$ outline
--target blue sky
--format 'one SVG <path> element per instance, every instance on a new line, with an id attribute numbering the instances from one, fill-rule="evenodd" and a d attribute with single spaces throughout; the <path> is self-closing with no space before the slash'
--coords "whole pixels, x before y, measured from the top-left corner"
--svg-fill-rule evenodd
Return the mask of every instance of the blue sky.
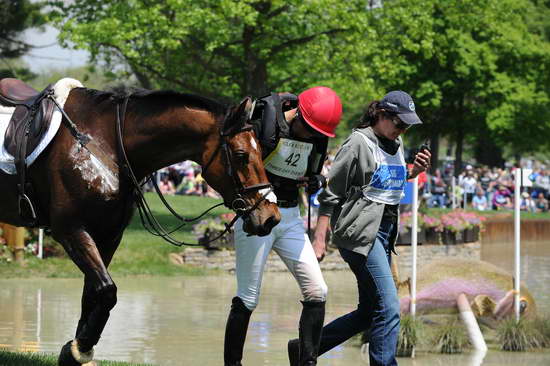
<path id="1" fill-rule="evenodd" d="M 48 25 L 43 33 L 35 29 L 30 29 L 24 32 L 24 41 L 36 46 L 52 45 L 44 48 L 37 48 L 30 51 L 28 55 L 23 56 L 24 61 L 28 64 L 31 70 L 35 72 L 43 71 L 49 69 L 60 69 L 85 65 L 88 58 L 88 52 L 80 50 L 70 50 L 61 48 L 57 42 L 58 30 Z"/>

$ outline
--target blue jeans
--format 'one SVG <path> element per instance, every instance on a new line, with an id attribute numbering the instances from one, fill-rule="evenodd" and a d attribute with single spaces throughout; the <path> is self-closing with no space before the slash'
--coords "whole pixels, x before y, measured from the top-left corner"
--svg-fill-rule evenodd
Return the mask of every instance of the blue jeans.
<path id="1" fill-rule="evenodd" d="M 445 194 L 432 194 L 432 195 L 429 200 L 429 207 L 431 208 L 436 207 L 445 208 L 446 206 L 446 198 Z"/>
<path id="2" fill-rule="evenodd" d="M 389 237 L 394 226 L 392 222 L 382 221 L 375 242 L 367 257 L 346 249 L 339 249 L 342 257 L 348 264 L 355 275 L 358 283 L 359 301 L 357 309 L 332 321 L 323 328 L 319 354 L 324 353 L 347 340 L 358 333 L 369 330 L 369 357 L 371 366 L 383 366 L 398 365 L 395 356 L 400 325 L 400 306 L 396 288 L 391 271 L 391 255 Z"/>

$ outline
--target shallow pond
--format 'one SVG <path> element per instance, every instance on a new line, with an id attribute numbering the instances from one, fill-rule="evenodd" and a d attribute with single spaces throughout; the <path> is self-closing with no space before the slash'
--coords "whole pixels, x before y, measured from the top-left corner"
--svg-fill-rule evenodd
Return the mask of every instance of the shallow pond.
<path id="1" fill-rule="evenodd" d="M 192 365 L 211 366 L 223 364 L 223 340 L 225 324 L 230 302 L 235 292 L 235 280 L 233 275 L 215 275 L 217 276 L 174 278 L 127 278 L 115 279 L 119 288 L 117 304 L 96 350 L 96 358 L 103 359 L 151 363 L 159 365 Z M 29 280 L 0 280 L 0 348 L 57 353 L 62 345 L 72 337 L 79 317 L 81 280 L 53 279 Z M 252 318 L 245 348 L 244 365 L 287 365 L 286 341 L 297 336 L 297 325 L 301 308 L 298 287 L 288 273 L 265 273 L 260 304 Z M 550 365 L 550 352 L 513 353 L 490 351 L 484 358 L 474 354 L 455 355 L 418 354 L 416 359 L 399 359 L 399 365 L 435 365 L 456 366 L 491 365 Z M 550 313 L 550 246 L 541 242 L 525 244 L 522 253 L 522 278 L 533 293 L 540 309 Z M 326 320 L 330 320 L 353 309 L 356 302 L 356 284 L 353 276 L 347 271 L 324 273 L 330 292 Z M 353 342 L 349 342 L 322 356 L 319 365 L 341 366 L 367 364 L 362 359 L 359 347 Z M 506 244 L 483 244 L 482 257 L 509 270 L 513 269 L 513 246 Z"/>

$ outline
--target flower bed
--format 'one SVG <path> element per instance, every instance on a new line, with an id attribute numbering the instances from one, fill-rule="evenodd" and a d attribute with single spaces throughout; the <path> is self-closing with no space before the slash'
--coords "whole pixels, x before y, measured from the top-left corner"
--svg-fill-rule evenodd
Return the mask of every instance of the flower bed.
<path id="1" fill-rule="evenodd" d="M 225 224 L 230 223 L 233 219 L 235 215 L 234 213 L 226 213 L 212 219 L 203 219 L 193 226 L 193 232 L 199 243 L 209 250 L 227 248 L 234 248 L 234 239 L 232 231 L 215 240 L 226 228 Z"/>
<path id="2" fill-rule="evenodd" d="M 39 249 L 39 228 L 25 228 L 24 235 L 24 250 L 23 252 L 25 256 L 37 256 Z M 62 246 L 46 233 L 43 237 L 42 248 L 42 258 L 55 257 L 65 257 L 66 254 Z M 0 228 L 0 262 L 11 262 L 14 258 L 13 247 L 8 246 L 6 238 L 2 228 Z"/>
<path id="3" fill-rule="evenodd" d="M 400 217 L 399 228 L 399 232 L 397 240 L 397 244 L 410 244 L 412 239 L 412 211 L 401 213 Z M 426 241 L 426 233 L 425 226 L 426 224 L 425 219 L 425 215 L 418 213 L 418 221 L 417 242 L 422 243 Z"/>
<path id="4" fill-rule="evenodd" d="M 454 244 L 466 242 L 474 242 L 479 240 L 479 236 L 483 229 L 483 222 L 487 219 L 474 212 L 459 210 L 449 212 L 443 213 L 438 216 L 433 216 L 423 213 L 418 213 L 418 225 L 419 237 L 425 238 L 423 242 L 433 244 Z M 400 217 L 400 224 L 399 233 L 402 238 L 398 243 L 407 244 L 406 239 L 410 234 L 412 223 L 412 212 L 403 212 Z M 421 243 L 420 238 L 417 242 Z"/>

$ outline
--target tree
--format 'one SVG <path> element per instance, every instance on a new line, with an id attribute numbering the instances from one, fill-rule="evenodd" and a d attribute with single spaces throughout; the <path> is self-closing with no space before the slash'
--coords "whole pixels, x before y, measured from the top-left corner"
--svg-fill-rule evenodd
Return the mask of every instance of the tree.
<path id="1" fill-rule="evenodd" d="M 449 136 L 456 144 L 456 172 L 461 168 L 462 154 L 466 142 L 479 146 L 493 143 L 501 147 L 507 146 L 517 153 L 548 147 L 550 130 L 550 92 L 549 88 L 550 48 L 548 41 L 538 32 L 529 27 L 530 21 L 537 10 L 530 0 L 425 0 L 412 2 L 403 0 L 384 1 L 384 7 L 372 12 L 372 24 L 376 31 L 376 36 L 385 47 L 377 56 L 388 61 L 388 67 L 373 76 L 377 83 L 390 89 L 399 87 L 409 91 L 415 96 L 427 128 L 421 129 L 436 142 L 440 136 Z"/>
<path id="2" fill-rule="evenodd" d="M 4 0 L 0 9 L 0 59 L 3 63 L 0 67 L 0 78 L 17 76 L 26 79 L 32 78 L 32 74 L 25 67 L 14 67 L 5 60 L 10 59 L 15 59 L 27 53 L 33 46 L 21 40 L 20 36 L 24 30 L 34 27 L 39 27 L 45 24 L 45 16 L 41 11 L 43 7 L 43 3 L 39 2 L 32 3 L 28 0 Z"/>
<path id="3" fill-rule="evenodd" d="M 70 6 L 57 1 L 62 38 L 90 51 L 95 62 L 103 63 L 112 68 L 122 64 L 127 66 L 127 71 L 137 77 L 143 87 L 166 87 L 221 98 L 239 98 L 247 94 L 257 96 L 276 90 L 300 91 L 309 86 L 327 83 L 349 95 L 351 81 L 363 82 L 363 87 L 372 88 L 362 65 L 364 58 L 373 48 L 360 36 L 367 31 L 367 9 L 365 1 L 353 0 L 344 2 L 336 0 L 249 0 L 245 1 L 223 0 L 171 0 L 162 2 L 147 0 L 118 1 L 76 0 Z"/>
<path id="4" fill-rule="evenodd" d="M 90 51 L 95 62 L 119 71 L 121 64 L 147 88 L 170 88 L 225 99 L 235 99 L 247 94 L 259 96 L 273 90 L 297 92 L 313 85 L 330 85 L 343 97 L 347 122 L 338 127 L 347 136 L 351 116 L 355 116 L 367 102 L 392 89 L 402 89 L 412 93 L 425 124 L 417 137 L 431 137 L 436 156 L 439 137 L 446 136 L 456 143 L 457 170 L 460 166 L 465 146 L 474 145 L 480 162 L 501 161 L 501 156 L 491 156 L 508 148 L 517 154 L 547 147 L 550 143 L 546 138 L 550 132 L 550 51 L 548 38 L 549 20 L 543 16 L 548 10 L 548 0 L 449 0 L 389 1 L 288 0 L 168 0 L 164 1 L 142 0 L 119 1 L 75 0 L 69 5 L 56 1 L 63 40 Z"/>

